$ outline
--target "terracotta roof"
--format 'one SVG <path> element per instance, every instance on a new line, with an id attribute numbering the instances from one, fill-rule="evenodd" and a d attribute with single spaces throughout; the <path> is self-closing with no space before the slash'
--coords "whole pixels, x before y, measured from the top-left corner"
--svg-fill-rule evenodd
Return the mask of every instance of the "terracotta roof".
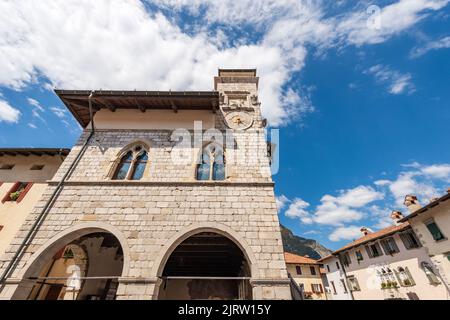
<path id="1" fill-rule="evenodd" d="M 317 260 L 317 262 L 322 262 L 329 258 L 334 257 L 334 255 L 332 254 L 330 254 L 326 256 L 321 258 L 322 259 Z"/>
<path id="2" fill-rule="evenodd" d="M 432 208 L 439 205 L 444 202 L 450 199 L 450 187 L 448 191 L 448 193 L 436 200 L 431 202 L 427 205 L 417 210 L 404 218 L 399 221 L 402 222 L 403 222 L 420 214 L 427 211 Z"/>
<path id="3" fill-rule="evenodd" d="M 406 222 L 399 225 L 396 225 L 388 227 L 372 233 L 367 234 L 367 235 L 360 238 L 335 251 L 332 253 L 335 254 L 340 252 L 354 247 L 359 246 L 366 243 L 395 233 L 401 231 L 410 227 L 409 223 L 407 222 Z"/>
<path id="4" fill-rule="evenodd" d="M 301 256 L 286 252 L 284 254 L 285 260 L 287 264 L 317 264 L 319 263 L 315 260 L 308 257 Z"/>

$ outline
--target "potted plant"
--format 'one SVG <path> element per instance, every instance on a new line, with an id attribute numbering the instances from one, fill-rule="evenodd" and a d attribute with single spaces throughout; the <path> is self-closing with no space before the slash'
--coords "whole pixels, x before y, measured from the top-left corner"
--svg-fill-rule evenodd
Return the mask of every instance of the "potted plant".
<path id="1" fill-rule="evenodd" d="M 10 194 L 10 198 L 12 201 L 16 201 L 19 197 L 23 190 L 24 189 L 13 192 Z"/>
<path id="2" fill-rule="evenodd" d="M 405 279 L 403 282 L 404 285 L 407 286 L 411 286 L 412 284 L 410 280 L 409 279 Z"/>
<path id="3" fill-rule="evenodd" d="M 382 289 L 386 289 L 387 287 L 387 283 L 383 283 L 385 282 L 381 283 L 381 287 Z"/>

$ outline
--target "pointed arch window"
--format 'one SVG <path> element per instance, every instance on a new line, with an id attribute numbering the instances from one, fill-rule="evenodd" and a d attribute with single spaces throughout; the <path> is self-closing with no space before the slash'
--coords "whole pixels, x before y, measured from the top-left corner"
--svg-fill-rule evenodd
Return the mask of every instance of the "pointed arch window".
<path id="1" fill-rule="evenodd" d="M 140 145 L 137 145 L 123 155 L 118 164 L 115 171 L 112 180 L 139 180 L 143 177 L 148 160 L 148 153 L 144 147 Z"/>
<path id="2" fill-rule="evenodd" d="M 225 159 L 224 152 L 222 147 L 215 143 L 212 143 L 203 148 L 199 165 L 197 167 L 196 180 L 207 181 L 213 180 L 216 181 L 225 180 Z"/>

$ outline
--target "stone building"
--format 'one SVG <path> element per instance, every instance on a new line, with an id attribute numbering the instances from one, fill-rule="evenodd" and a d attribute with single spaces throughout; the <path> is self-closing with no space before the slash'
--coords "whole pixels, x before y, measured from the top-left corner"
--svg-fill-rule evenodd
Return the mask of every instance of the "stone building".
<path id="1" fill-rule="evenodd" d="M 51 181 L 1 261 L 1 299 L 287 299 L 291 298 L 270 169 L 270 149 L 265 132 L 265 122 L 261 115 L 256 70 L 220 70 L 214 80 L 214 90 L 205 92 L 143 91 L 76 91 L 56 90 L 57 94 L 85 130 Z"/>

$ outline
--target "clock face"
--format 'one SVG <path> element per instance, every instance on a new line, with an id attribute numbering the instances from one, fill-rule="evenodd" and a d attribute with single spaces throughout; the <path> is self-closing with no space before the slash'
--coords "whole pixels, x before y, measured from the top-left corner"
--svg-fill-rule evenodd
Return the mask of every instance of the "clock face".
<path id="1" fill-rule="evenodd" d="M 244 130 L 250 127 L 253 123 L 253 118 L 249 113 L 245 112 L 231 112 L 227 114 L 226 113 L 225 118 L 226 122 L 229 127 L 233 129 L 240 130 Z"/>

